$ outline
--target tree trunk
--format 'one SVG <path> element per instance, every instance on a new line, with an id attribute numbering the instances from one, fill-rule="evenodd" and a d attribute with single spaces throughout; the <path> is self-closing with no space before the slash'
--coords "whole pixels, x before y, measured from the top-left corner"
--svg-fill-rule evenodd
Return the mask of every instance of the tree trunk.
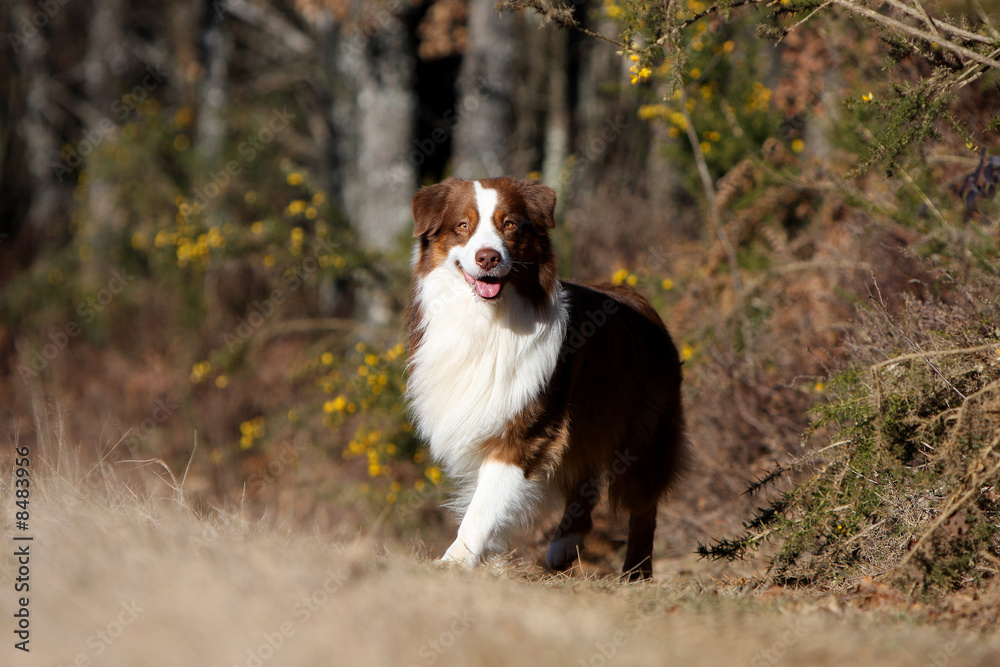
<path id="1" fill-rule="evenodd" d="M 28 247 L 38 247 L 50 239 L 58 239 L 65 231 L 65 212 L 63 208 L 68 187 L 60 187 L 57 178 L 65 178 L 65 172 L 61 170 L 58 139 L 49 120 L 52 102 L 52 94 L 47 66 L 48 40 L 43 30 L 39 29 L 30 35 L 19 35 L 25 38 L 19 41 L 18 58 L 25 99 L 25 112 L 19 123 L 19 130 L 25 149 L 30 197 L 26 222 Z M 28 0 L 20 0 L 14 9 L 15 26 L 28 25 L 37 7 Z"/>
<path id="2" fill-rule="evenodd" d="M 502 175 L 510 166 L 512 119 L 512 78 L 517 45 L 515 37 L 515 17 L 512 13 L 500 14 L 494 8 L 494 2 L 487 0 L 471 0 L 469 4 L 468 45 L 459 74 L 457 99 L 461 115 L 455 129 L 453 157 L 454 174 L 459 177 L 475 179 Z"/>
<path id="3" fill-rule="evenodd" d="M 86 128 L 84 141 L 104 143 L 115 127 L 111 120 L 113 104 L 120 94 L 120 75 L 128 63 L 121 46 L 123 39 L 122 22 L 124 18 L 125 0 L 94 0 L 94 10 L 88 29 L 88 44 L 84 58 L 85 90 L 87 98 L 81 107 L 93 110 L 84 120 Z M 124 223 L 116 204 L 116 185 L 98 178 L 92 178 L 87 185 L 88 194 L 86 199 L 89 210 L 88 228 L 91 232 L 87 241 L 93 245 L 99 256 L 106 255 Z"/>
<path id="4" fill-rule="evenodd" d="M 347 24 L 330 21 L 319 26 L 321 41 L 327 45 L 329 69 L 338 75 L 330 81 L 334 189 L 363 246 L 368 249 L 387 250 L 394 248 L 412 224 L 409 203 L 417 183 L 417 168 L 412 159 L 416 106 L 414 83 L 415 60 L 409 26 L 405 15 L 394 13 L 384 6 L 362 3 L 369 7 L 364 15 L 356 15 Z"/>
<path id="5" fill-rule="evenodd" d="M 219 160 L 225 129 L 223 114 L 228 95 L 227 91 L 229 60 L 232 49 L 231 39 L 225 25 L 225 14 L 218 0 L 205 0 L 203 11 L 201 49 L 203 76 L 199 90 L 199 100 L 197 132 L 197 148 L 207 165 L 214 167 Z"/>

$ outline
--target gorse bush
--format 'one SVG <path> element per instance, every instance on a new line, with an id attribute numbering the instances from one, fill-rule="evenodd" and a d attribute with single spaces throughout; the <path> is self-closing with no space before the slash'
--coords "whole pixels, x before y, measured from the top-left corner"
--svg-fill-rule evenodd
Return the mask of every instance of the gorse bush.
<path id="1" fill-rule="evenodd" d="M 953 303 L 908 299 L 896 317 L 881 303 L 862 311 L 863 335 L 851 343 L 856 360 L 852 368 L 837 374 L 826 384 L 828 400 L 816 406 L 814 423 L 805 441 L 813 450 L 770 471 L 750 486 L 749 493 L 772 493 L 772 499 L 746 525 L 744 534 L 698 548 L 703 557 L 742 558 L 768 542 L 778 545 L 766 579 L 781 583 L 834 585 L 868 575 L 910 584 L 931 597 L 991 578 L 995 561 L 1000 554 L 1000 507 L 995 487 L 1000 481 L 1000 417 L 1000 333 L 992 323 L 1000 321 L 995 282 L 954 296 Z M 802 481 L 783 493 L 769 488 L 790 477 Z"/>

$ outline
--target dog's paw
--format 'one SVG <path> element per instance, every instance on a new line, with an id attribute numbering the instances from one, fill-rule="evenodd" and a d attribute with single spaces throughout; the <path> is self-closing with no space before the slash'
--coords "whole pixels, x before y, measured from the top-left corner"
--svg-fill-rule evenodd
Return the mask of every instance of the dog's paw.
<path id="1" fill-rule="evenodd" d="M 584 538 L 584 533 L 570 533 L 552 542 L 546 556 L 546 564 L 548 568 L 555 570 L 562 570 L 568 567 L 578 558 L 579 552 L 583 550 Z"/>
<path id="2" fill-rule="evenodd" d="M 467 547 L 463 541 L 456 540 L 449 548 L 441 559 L 442 564 L 456 566 L 466 569 L 472 569 L 479 564 L 480 558 Z"/>

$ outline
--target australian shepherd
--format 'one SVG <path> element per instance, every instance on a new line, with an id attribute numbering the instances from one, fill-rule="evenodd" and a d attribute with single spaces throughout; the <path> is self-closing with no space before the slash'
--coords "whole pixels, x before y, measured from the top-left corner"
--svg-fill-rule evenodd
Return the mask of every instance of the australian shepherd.
<path id="1" fill-rule="evenodd" d="M 554 226 L 555 190 L 538 183 L 504 177 L 478 181 L 450 179 L 418 191 L 411 201 L 417 240 L 412 262 L 412 293 L 407 315 L 410 344 L 410 367 L 406 393 L 419 434 L 428 441 L 431 453 L 458 485 L 456 506 L 462 518 L 456 539 L 442 559 L 471 569 L 491 555 L 506 551 L 512 530 L 529 524 L 546 499 L 560 494 L 566 505 L 545 560 L 549 567 L 559 570 L 574 562 L 592 525 L 591 514 L 602 488 L 607 487 L 611 508 L 629 513 L 629 533 L 622 575 L 628 580 L 649 579 L 658 502 L 678 475 L 684 456 L 680 356 L 660 317 L 646 299 L 626 286 L 577 284 L 560 280 L 549 232 Z"/>

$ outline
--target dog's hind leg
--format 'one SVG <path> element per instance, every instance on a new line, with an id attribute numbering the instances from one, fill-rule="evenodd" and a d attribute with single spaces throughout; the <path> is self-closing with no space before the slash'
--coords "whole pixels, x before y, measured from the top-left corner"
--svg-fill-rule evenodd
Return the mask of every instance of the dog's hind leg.
<path id="1" fill-rule="evenodd" d="M 656 525 L 657 509 L 655 505 L 651 509 L 640 513 L 631 512 L 629 520 L 629 532 L 622 574 L 622 579 L 631 582 L 652 579 L 652 562 L 653 540 Z"/>
<path id="2" fill-rule="evenodd" d="M 561 521 L 554 535 L 546 557 L 546 566 L 554 570 L 562 570 L 571 565 L 578 557 L 583 547 L 585 535 L 592 529 L 592 520 L 591 515 L 596 498 L 596 494 L 587 494 L 582 486 L 574 496 L 568 499 Z"/>
<path id="3" fill-rule="evenodd" d="M 457 538 L 444 555 L 442 561 L 471 569 L 480 563 L 486 556 L 507 551 L 509 536 L 513 529 L 530 522 L 544 492 L 544 482 L 526 477 L 523 469 L 519 466 L 488 459 L 479 469 L 474 494 L 459 527 Z"/>

